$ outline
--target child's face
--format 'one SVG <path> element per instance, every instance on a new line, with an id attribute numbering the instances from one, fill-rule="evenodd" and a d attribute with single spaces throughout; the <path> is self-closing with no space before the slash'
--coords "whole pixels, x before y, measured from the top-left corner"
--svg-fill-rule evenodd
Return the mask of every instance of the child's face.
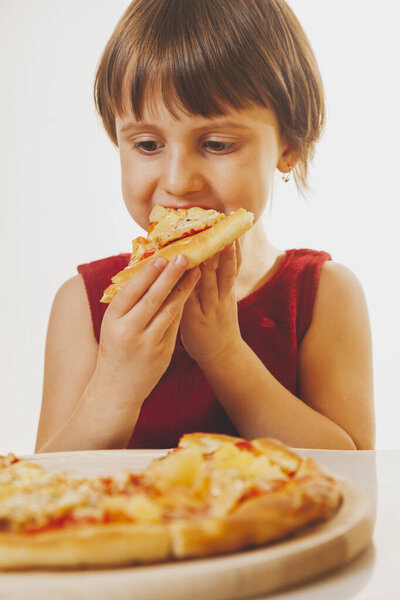
<path id="1" fill-rule="evenodd" d="M 163 104 L 158 103 L 157 114 L 145 109 L 142 123 L 127 115 L 116 119 L 117 136 L 120 153 L 123 197 L 128 210 L 132 217 L 143 229 L 147 230 L 150 211 L 154 205 L 176 208 L 188 208 L 194 206 L 214 209 L 227 214 L 240 207 L 253 212 L 257 220 L 264 210 L 271 188 L 275 169 L 286 153 L 285 146 L 280 139 L 278 123 L 273 112 L 267 108 L 258 107 L 237 111 L 232 110 L 225 116 L 208 119 L 200 116 L 189 116 L 182 112 L 177 112 L 179 119 L 175 119 Z"/>

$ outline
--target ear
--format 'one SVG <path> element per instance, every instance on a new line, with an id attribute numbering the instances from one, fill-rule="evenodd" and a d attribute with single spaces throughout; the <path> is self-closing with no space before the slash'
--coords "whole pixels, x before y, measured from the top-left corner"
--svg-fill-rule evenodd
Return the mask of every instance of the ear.
<path id="1" fill-rule="evenodd" d="M 298 149 L 294 145 L 287 142 L 284 146 L 278 161 L 277 165 L 277 169 L 283 173 L 287 173 L 293 169 L 297 163 L 300 157 L 300 153 Z"/>

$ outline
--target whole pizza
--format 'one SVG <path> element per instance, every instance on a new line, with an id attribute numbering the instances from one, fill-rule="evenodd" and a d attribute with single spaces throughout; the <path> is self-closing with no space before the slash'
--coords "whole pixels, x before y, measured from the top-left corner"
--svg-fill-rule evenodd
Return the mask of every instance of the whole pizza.
<path id="1" fill-rule="evenodd" d="M 286 538 L 313 523 L 329 519 L 340 506 L 342 495 L 339 482 L 312 459 L 304 458 L 277 440 L 263 438 L 250 441 L 241 438 L 207 433 L 194 433 L 183 435 L 178 446 L 154 461 L 140 474 L 122 470 L 109 477 L 77 478 L 63 472 L 50 472 L 38 465 L 10 454 L 0 457 L 0 569 L 109 567 L 131 564 L 140 564 L 221 554 L 258 546 Z"/>

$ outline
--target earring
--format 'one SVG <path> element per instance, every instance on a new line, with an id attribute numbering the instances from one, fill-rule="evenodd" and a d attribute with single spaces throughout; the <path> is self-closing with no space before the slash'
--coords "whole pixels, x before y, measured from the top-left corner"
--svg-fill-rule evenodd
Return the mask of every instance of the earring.
<path id="1" fill-rule="evenodd" d="M 289 165 L 289 172 L 285 174 L 281 177 L 284 182 L 289 182 L 291 173 L 292 166 Z"/>

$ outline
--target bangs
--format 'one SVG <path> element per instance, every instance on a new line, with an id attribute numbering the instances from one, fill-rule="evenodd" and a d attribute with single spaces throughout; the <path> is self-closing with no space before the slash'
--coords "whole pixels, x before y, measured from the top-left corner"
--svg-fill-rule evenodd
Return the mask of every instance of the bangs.
<path id="1" fill-rule="evenodd" d="M 111 108 L 120 116 L 131 111 L 138 121 L 142 118 L 145 104 L 155 110 L 155 99 L 161 97 L 169 112 L 175 117 L 177 108 L 185 113 L 207 117 L 223 115 L 230 109 L 240 110 L 255 104 L 267 107 L 267 100 L 260 76 L 265 67 L 257 64 L 257 57 L 249 40 L 254 37 L 255 23 L 246 23 L 245 19 L 232 18 L 233 6 L 229 7 L 229 3 L 185 0 L 175 1 L 156 0 L 148 3 L 136 2 L 135 15 L 130 14 L 131 23 L 135 22 L 135 32 L 129 26 L 122 29 L 125 40 L 120 40 L 119 48 L 115 48 L 113 59 L 113 68 L 109 70 L 108 93 Z M 236 13 L 242 2 L 234 1 Z"/>
<path id="2" fill-rule="evenodd" d="M 161 97 L 163 103 L 171 115 L 178 119 L 177 110 L 190 115 L 197 115 L 207 118 L 223 115 L 231 109 L 239 110 L 247 108 L 256 103 L 268 106 L 253 95 L 246 96 L 237 93 L 238 85 L 232 77 L 226 77 L 226 72 L 221 66 L 221 74 L 219 78 L 216 72 L 214 77 L 209 71 L 204 71 L 199 64 L 180 63 L 172 64 L 166 60 L 154 69 L 150 61 L 144 64 L 143 55 L 140 60 L 134 63 L 134 68 L 127 66 L 127 74 L 120 86 L 120 91 L 115 98 L 115 112 L 120 116 L 132 112 L 136 120 L 142 120 L 144 107 L 157 114 L 157 105 Z M 220 85 L 216 86 L 214 81 L 219 81 Z"/>

